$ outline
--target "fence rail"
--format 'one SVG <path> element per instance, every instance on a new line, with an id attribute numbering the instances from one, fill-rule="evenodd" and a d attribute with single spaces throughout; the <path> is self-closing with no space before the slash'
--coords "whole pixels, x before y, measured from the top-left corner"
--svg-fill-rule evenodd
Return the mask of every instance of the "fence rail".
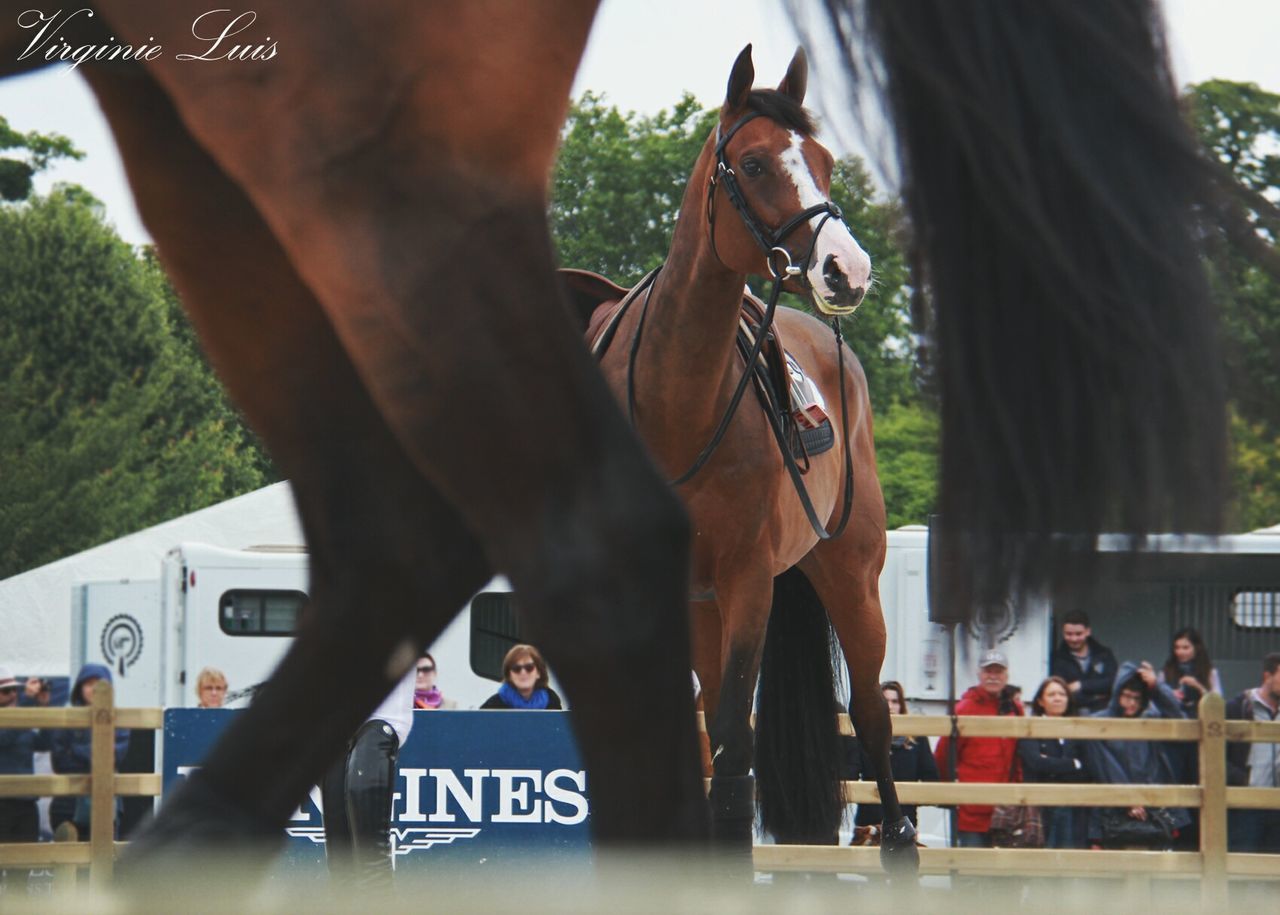
<path id="1" fill-rule="evenodd" d="M 77 728 L 90 730 L 91 773 L 72 775 L 0 775 L 0 797 L 63 796 L 89 796 L 91 825 L 89 841 L 79 842 L 74 829 L 62 833 L 54 843 L 26 843 L 0 844 L 0 867 L 50 867 L 55 869 L 55 886 L 74 885 L 76 868 L 88 864 L 91 884 L 103 885 L 110 881 L 116 856 L 125 844 L 114 840 L 115 800 L 117 796 L 159 796 L 162 782 L 159 774 L 120 774 L 115 772 L 115 730 L 120 729 L 162 729 L 163 710 L 155 708 L 115 709 L 111 684 L 104 680 L 96 683 L 89 706 L 51 709 L 28 708 L 0 710 L 0 728 Z"/>
<path id="2" fill-rule="evenodd" d="M 1099 851 L 1092 850 L 921 848 L 921 872 L 1017 875 L 1132 875 L 1200 878 L 1201 905 L 1213 912 L 1226 909 L 1228 877 L 1280 878 L 1280 855 L 1228 853 L 1228 809 L 1280 809 L 1280 788 L 1247 788 L 1226 786 L 1226 741 L 1280 742 L 1280 722 L 1226 721 L 1224 698 L 1212 693 L 1201 700 L 1197 720 L 1078 718 L 892 716 L 894 735 L 925 737 L 1065 738 L 1082 740 L 1123 739 L 1193 742 L 1198 743 L 1199 783 L 1192 785 L 1054 785 L 1039 783 L 900 783 L 897 788 L 902 802 L 920 805 L 1003 804 L 1090 807 L 1139 805 L 1200 808 L 1200 850 L 1196 852 Z M 758 846 L 755 857 L 758 869 L 872 872 L 880 870 L 877 849 L 812 846 Z M 848 802 L 879 802 L 879 791 L 872 782 L 844 782 L 844 795 Z M 846 715 L 841 716 L 842 733 L 854 733 Z"/>
<path id="3" fill-rule="evenodd" d="M 1203 905 L 1214 911 L 1225 908 L 1228 877 L 1280 879 L 1280 856 L 1227 852 L 1227 809 L 1280 809 L 1280 788 L 1247 788 L 1226 786 L 1225 745 L 1227 741 L 1280 742 L 1280 723 L 1225 721 L 1223 697 L 1211 694 L 1202 699 L 1198 720 L 1150 720 L 984 717 L 892 716 L 894 734 L 917 737 L 947 736 L 954 732 L 961 737 L 1119 739 L 1197 742 L 1200 782 L 1193 785 L 1059 785 L 1028 783 L 905 782 L 897 785 L 900 800 L 915 805 L 1010 804 L 1089 807 L 1146 805 L 1200 808 L 1200 851 L 1192 852 L 1098 851 L 1084 850 L 921 848 L 921 872 L 1015 875 L 1133 875 L 1199 879 Z M 162 783 L 157 774 L 119 774 L 114 771 L 114 730 L 163 728 L 161 709 L 114 709 L 110 683 L 96 685 L 90 707 L 55 709 L 7 709 L 0 712 L 0 728 L 66 727 L 91 729 L 92 767 L 89 775 L 0 776 L 0 797 L 89 795 L 93 824 L 113 823 L 115 796 L 156 796 Z M 115 857 L 126 843 L 115 842 L 110 828 L 97 828 L 87 842 L 69 841 L 0 845 L 0 867 L 46 866 L 62 869 L 56 884 L 66 883 L 66 869 L 88 864 L 93 884 L 109 882 Z M 759 845 L 753 851 L 758 870 L 806 870 L 856 873 L 880 871 L 878 848 Z M 878 788 L 872 782 L 844 782 L 844 797 L 851 803 L 879 802 Z M 844 733 L 853 733 L 847 714 L 839 722 Z"/>

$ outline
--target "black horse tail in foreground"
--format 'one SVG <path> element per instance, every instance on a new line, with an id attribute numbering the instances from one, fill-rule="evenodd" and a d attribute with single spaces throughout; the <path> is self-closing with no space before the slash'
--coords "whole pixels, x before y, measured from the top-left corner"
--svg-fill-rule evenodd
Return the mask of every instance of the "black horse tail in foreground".
<path id="1" fill-rule="evenodd" d="M 1211 170 L 1178 110 L 1159 10 L 1150 0 L 1039 0 L 998 4 L 949 0 L 825 0 L 825 14 L 808 21 L 807 36 L 818 48 L 833 41 L 851 78 L 855 106 L 874 88 L 887 104 L 896 135 L 902 188 L 914 232 L 917 275 L 932 313 L 929 329 L 942 415 L 941 511 L 946 580 L 938 595 L 963 607 L 1066 578 L 1056 543 L 1090 544 L 1099 531 L 1213 531 L 1221 528 L 1226 454 L 1221 362 L 1195 232 L 1196 213 L 1212 196 Z"/>
<path id="2" fill-rule="evenodd" d="M 794 567 L 774 579 L 774 593 L 761 664 L 756 709 L 756 777 L 763 830 L 782 844 L 834 844 L 844 809 L 842 790 L 842 749 L 836 718 L 838 712 L 834 676 L 839 660 L 826 610 L 805 574 Z"/>

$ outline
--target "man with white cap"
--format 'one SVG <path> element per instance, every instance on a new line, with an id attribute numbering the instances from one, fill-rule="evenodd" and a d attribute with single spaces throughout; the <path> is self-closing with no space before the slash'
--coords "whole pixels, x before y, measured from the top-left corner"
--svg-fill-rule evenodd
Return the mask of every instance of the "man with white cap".
<path id="1" fill-rule="evenodd" d="M 1008 659 L 1002 651 L 993 648 L 984 652 L 979 659 L 979 684 L 968 689 L 956 705 L 956 715 L 1023 715 L 1023 707 L 1013 696 L 1008 684 Z M 1014 738 L 978 737 L 959 737 L 956 741 L 955 781 L 1002 783 L 1011 781 L 1017 744 Z M 963 847 L 988 847 L 992 807 L 988 805 L 960 805 L 957 809 L 957 843 Z M 941 777 L 945 780 L 951 775 L 950 738 L 942 737 L 935 751 L 935 757 Z"/>

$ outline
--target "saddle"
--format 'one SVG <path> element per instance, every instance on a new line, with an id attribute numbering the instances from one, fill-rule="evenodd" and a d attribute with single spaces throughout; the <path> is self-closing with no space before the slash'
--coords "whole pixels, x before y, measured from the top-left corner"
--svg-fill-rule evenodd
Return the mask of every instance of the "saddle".
<path id="1" fill-rule="evenodd" d="M 785 351 L 776 322 L 768 333 L 756 363 L 752 368 L 754 390 L 762 408 L 779 417 L 794 458 L 802 462 L 830 450 L 835 444 L 834 430 L 826 411 L 822 395 L 791 354 Z M 653 271 L 628 291 L 597 273 L 576 269 L 560 269 L 558 273 L 563 288 L 594 356 L 599 360 L 608 349 L 629 306 L 649 288 L 657 272 Z M 763 302 L 744 288 L 736 344 L 742 361 L 747 359 L 759 334 L 766 308 Z"/>

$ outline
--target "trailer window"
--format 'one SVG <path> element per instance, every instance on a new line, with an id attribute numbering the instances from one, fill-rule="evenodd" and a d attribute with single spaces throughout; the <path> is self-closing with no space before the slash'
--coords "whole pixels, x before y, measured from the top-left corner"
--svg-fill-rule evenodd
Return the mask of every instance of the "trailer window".
<path id="1" fill-rule="evenodd" d="M 1231 617 L 1236 626 L 1249 629 L 1271 629 L 1280 628 L 1280 591 L 1240 591 L 1233 596 L 1231 603 Z"/>
<path id="2" fill-rule="evenodd" d="M 304 593 L 295 591 L 233 590 L 223 593 L 219 603 L 219 622 L 222 630 L 231 635 L 287 636 L 295 634 L 300 611 L 307 599 Z"/>
<path id="3" fill-rule="evenodd" d="M 502 663 L 507 652 L 521 641 L 519 623 L 513 603 L 513 594 L 509 592 L 485 592 L 474 596 L 471 605 L 470 665 L 474 674 L 497 682 L 502 680 Z"/>

